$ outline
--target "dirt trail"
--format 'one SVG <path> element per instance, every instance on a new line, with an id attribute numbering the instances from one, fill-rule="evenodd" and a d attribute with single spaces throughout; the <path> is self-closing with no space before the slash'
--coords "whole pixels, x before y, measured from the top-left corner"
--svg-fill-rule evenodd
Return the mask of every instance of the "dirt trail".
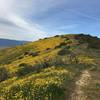
<path id="1" fill-rule="evenodd" d="M 84 89 L 87 85 L 88 86 L 91 79 L 91 76 L 89 71 L 88 70 L 84 70 L 81 74 L 79 78 L 76 82 L 75 84 L 75 88 L 71 96 L 71 100 L 89 100 L 84 92 L 83 88 Z"/>

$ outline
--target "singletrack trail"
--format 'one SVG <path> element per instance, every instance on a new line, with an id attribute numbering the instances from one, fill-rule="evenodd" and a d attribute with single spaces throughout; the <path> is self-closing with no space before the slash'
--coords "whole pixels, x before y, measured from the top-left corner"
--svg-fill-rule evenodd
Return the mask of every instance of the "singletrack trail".
<path id="1" fill-rule="evenodd" d="M 88 70 L 84 70 L 81 74 L 79 78 L 78 79 L 77 81 L 76 79 L 75 86 L 75 90 L 74 88 L 73 92 L 71 96 L 71 100 L 89 100 L 86 94 L 85 94 L 83 89 L 88 86 L 91 79 L 91 76 L 89 71 Z"/>

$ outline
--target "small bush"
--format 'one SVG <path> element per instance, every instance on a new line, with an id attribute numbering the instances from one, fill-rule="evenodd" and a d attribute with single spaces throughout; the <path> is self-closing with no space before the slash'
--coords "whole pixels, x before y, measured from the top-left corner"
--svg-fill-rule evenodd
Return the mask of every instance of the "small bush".
<path id="1" fill-rule="evenodd" d="M 45 50 L 50 50 L 52 48 L 48 48 Z"/>
<path id="2" fill-rule="evenodd" d="M 60 37 L 60 35 L 56 35 L 53 37 Z"/>
<path id="3" fill-rule="evenodd" d="M 0 82 L 6 80 L 8 77 L 8 70 L 7 72 L 6 68 L 2 67 L 0 67 Z"/>
<path id="4" fill-rule="evenodd" d="M 36 61 L 36 65 L 34 65 L 38 67 L 36 68 L 47 68 L 49 65 L 49 61 L 46 59 L 42 59 L 44 60 L 40 60 Z"/>
<path id="5" fill-rule="evenodd" d="M 33 57 L 37 56 L 39 52 L 35 52 L 27 51 L 23 54 L 26 55 L 33 56 Z"/>
<path id="6" fill-rule="evenodd" d="M 24 54 L 24 55 L 28 55 L 29 53 L 27 50 Z"/>
<path id="7" fill-rule="evenodd" d="M 38 40 L 43 40 L 41 38 Z"/>
<path id="8" fill-rule="evenodd" d="M 31 72 L 32 72 L 32 66 L 28 64 L 24 63 L 23 63 L 19 65 L 19 68 L 17 72 L 17 76 L 23 76 Z"/>
<path id="9" fill-rule="evenodd" d="M 38 56 L 38 53 L 36 52 L 32 52 L 28 55 L 31 55 L 33 57 Z"/>
<path id="10" fill-rule="evenodd" d="M 68 41 L 70 39 L 66 37 L 65 40 L 66 41 Z"/>
<path id="11" fill-rule="evenodd" d="M 70 51 L 66 48 L 61 49 L 58 53 L 58 55 L 62 56 L 68 54 L 70 54 Z"/>
<path id="12" fill-rule="evenodd" d="M 49 38 L 45 38 L 43 39 L 47 39 Z"/>

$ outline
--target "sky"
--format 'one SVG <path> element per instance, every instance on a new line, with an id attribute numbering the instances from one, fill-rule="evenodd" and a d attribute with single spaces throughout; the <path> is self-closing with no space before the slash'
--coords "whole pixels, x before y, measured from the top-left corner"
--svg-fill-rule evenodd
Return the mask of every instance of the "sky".
<path id="1" fill-rule="evenodd" d="M 32 41 L 37 40 L 37 39 L 46 37 L 53 36 L 57 34 L 67 34 L 71 33 L 73 34 L 84 33 L 100 37 L 100 1 L 98 0 L 0 0 L 0 38 L 4 38 L 20 40 L 25 40 Z"/>

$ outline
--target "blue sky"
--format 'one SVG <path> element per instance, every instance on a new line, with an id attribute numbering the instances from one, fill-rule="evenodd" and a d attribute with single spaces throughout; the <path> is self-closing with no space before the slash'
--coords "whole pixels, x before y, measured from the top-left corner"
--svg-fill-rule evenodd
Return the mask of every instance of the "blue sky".
<path id="1" fill-rule="evenodd" d="M 36 40 L 40 38 L 43 38 L 48 36 L 52 36 L 58 34 L 77 33 L 84 33 L 94 35 L 100 37 L 100 1 L 98 0 L 0 0 L 0 38 L 5 38 L 21 40 Z"/>

